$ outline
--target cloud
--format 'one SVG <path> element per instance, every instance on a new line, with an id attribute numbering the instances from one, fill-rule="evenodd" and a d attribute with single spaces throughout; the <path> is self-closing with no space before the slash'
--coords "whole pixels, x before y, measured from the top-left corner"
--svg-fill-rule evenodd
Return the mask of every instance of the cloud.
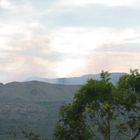
<path id="1" fill-rule="evenodd" d="M 119 44 L 105 44 L 95 49 L 96 52 L 112 52 L 121 53 L 119 52 L 123 53 L 121 52 L 134 53 L 140 53 L 140 43 L 121 43 L 123 44 L 119 43 L 121 44 L 117 43 Z"/>
<path id="2" fill-rule="evenodd" d="M 139 70 L 140 66 L 140 57 L 138 53 L 130 53 L 124 52 L 120 53 L 116 52 L 110 53 L 112 52 L 103 52 L 97 53 L 98 52 L 94 53 L 87 58 L 86 66 L 83 70 L 83 73 L 98 73 L 102 70 L 104 70 L 112 72 L 129 72 L 129 69 L 131 68 L 135 69 L 133 68 L 138 68 Z"/>
<path id="3" fill-rule="evenodd" d="M 69 0 L 65 1 L 66 0 L 61 0 L 60 3 L 61 6 L 82 6 L 94 4 L 99 4 L 111 6 L 125 6 L 130 5 L 134 2 L 131 0 L 113 0 L 115 1 L 109 0 L 85 0 L 87 1 L 83 0 L 75 0 L 77 1 L 73 0 Z"/>
<path id="4" fill-rule="evenodd" d="M 57 50 L 61 52 L 75 54 L 87 54 L 94 50 L 97 46 L 105 42 L 106 41 L 110 42 L 115 39 L 116 41 L 115 37 L 116 37 L 114 33 L 111 29 L 107 28 L 93 28 L 69 27 L 61 27 L 59 28 L 50 32 L 52 40 L 51 38 L 51 40 L 50 47 L 55 50 Z"/>
<path id="5" fill-rule="evenodd" d="M 99 73 L 103 70 L 111 72 L 129 72 L 130 68 L 135 69 L 135 68 L 139 69 L 140 67 L 140 58 L 139 53 L 135 53 L 121 52 L 120 53 L 116 52 L 94 52 L 84 58 L 84 60 L 80 59 L 73 60 L 71 59 L 66 60 L 58 67 L 57 67 L 56 71 L 58 75 L 60 77 L 59 75 L 63 75 L 61 77 L 82 76 L 80 75 L 89 74 Z"/>
<path id="6" fill-rule="evenodd" d="M 52 60 L 52 57 L 49 56 L 55 55 L 53 54 L 56 52 L 52 52 L 50 47 L 49 46 L 49 37 L 43 32 L 41 28 L 38 29 L 34 28 L 24 28 L 24 30 L 11 35 L 8 39 L 6 44 L 1 48 L 0 49 L 0 53 L 2 54 L 1 58 L 0 69 L 1 73 L 4 75 L 2 80 L 5 82 L 7 79 L 11 81 L 14 80 L 23 79 L 23 77 L 34 76 L 34 75 L 45 76 L 45 75 L 54 77 L 55 75 L 54 71 L 53 73 L 54 66 L 55 68 L 55 63 L 52 63 L 58 60 Z"/>
<path id="7" fill-rule="evenodd" d="M 14 7 L 9 0 L 0 0 L 0 8 L 4 10 L 10 10 L 14 8 Z"/>
<path id="8" fill-rule="evenodd" d="M 58 0 L 57 6 L 62 8 L 67 7 L 67 8 L 70 7 L 84 7 L 88 5 L 94 5 L 98 4 L 107 6 L 114 7 L 120 6 L 123 7 L 121 6 L 126 7 L 133 7 L 135 8 L 140 6 L 140 4 L 139 0 L 75 0 L 77 1 L 73 0 L 69 0 L 65 1 L 66 0 L 60 0 L 59 2 Z"/>
<path id="9" fill-rule="evenodd" d="M 71 11 L 66 8 L 66 12 L 65 9 L 61 9 L 57 11 L 57 9 L 54 9 L 54 12 L 50 12 L 50 14 L 48 15 L 43 15 L 47 18 L 46 22 L 43 17 L 43 22 L 50 25 L 54 27 L 57 26 L 57 27 L 64 26 L 83 27 L 107 27 L 122 28 L 139 26 L 140 24 L 139 15 L 140 17 L 140 9 L 133 9 L 129 7 L 120 7 L 122 6 L 114 7 L 109 7 L 105 5 L 100 5 L 95 4 L 97 5 L 89 5 L 82 7 L 71 7 Z"/>
<path id="10" fill-rule="evenodd" d="M 83 55 L 85 54 L 86 55 L 94 51 L 99 50 L 105 49 L 105 50 L 110 48 L 111 50 L 114 46 L 114 48 L 119 49 L 122 45 L 122 50 L 125 49 L 123 46 L 126 46 L 126 50 L 127 48 L 129 51 L 130 48 L 134 50 L 139 49 L 140 37 L 140 32 L 139 27 L 133 28 L 116 29 L 112 28 L 100 28 L 102 27 L 91 28 L 71 27 L 63 27 L 59 28 L 55 29 L 57 30 L 52 30 L 50 33 L 51 40 L 50 47 L 55 50 L 58 50 L 59 52 L 75 54 L 76 55 L 80 54 Z M 133 44 L 135 48 L 133 49 Z"/>
<path id="11" fill-rule="evenodd" d="M 49 2 L 50 1 L 40 2 L 36 1 L 38 0 L 32 1 L 33 0 L 25 1 L 21 0 L 21 1 L 14 0 L 10 1 L 6 0 L 12 8 L 12 9 L 7 11 L 7 9 L 3 10 L 7 12 L 1 12 L 0 15 L 3 15 L 0 21 L 3 22 L 15 24 L 29 24 L 32 22 L 38 22 L 47 27 L 49 28 L 47 29 L 63 26 L 87 27 L 112 27 L 119 28 L 139 26 L 140 24 L 139 15 L 140 17 L 140 10 L 138 7 L 137 9 L 126 6 L 122 7 L 120 3 L 132 3 L 132 1 L 130 0 L 125 1 L 121 0 L 116 1 L 109 0 L 105 1 L 99 0 L 100 1 L 94 0 L 81 0 L 75 1 L 71 0 L 65 1 L 67 0 L 54 1 L 56 0 Z M 106 4 L 101 4 L 103 3 L 111 3 L 115 5 L 115 3 L 119 3 L 118 6 L 113 7 Z M 76 5 L 83 5 L 81 6 L 74 6 Z"/>
<path id="12" fill-rule="evenodd" d="M 51 77 L 75 76 L 87 73 L 101 72 L 99 70 L 105 69 L 115 71 L 125 71 L 132 67 L 136 68 L 139 67 L 139 63 L 140 25 L 139 15 L 140 17 L 140 8 L 135 9 L 134 6 L 139 5 L 139 1 L 125 0 L 114 0 L 116 1 L 108 0 L 61 0 L 57 1 L 55 0 L 49 1 L 27 0 L 1 0 L 0 5 L 0 71 L 2 75 L 0 80 L 7 81 L 17 80 L 32 76 Z"/>
<path id="13" fill-rule="evenodd" d="M 46 29 L 39 24 L 37 26 L 33 26 L 29 25 L 27 26 L 22 26 L 22 29 L 17 28 L 16 31 L 11 30 L 8 34 L 7 32 L 3 38 L 2 37 L 3 33 L 0 34 L 0 39 L 4 40 L 3 45 L 1 43 L 0 52 L 0 70 L 3 75 L 0 79 L 4 81 L 9 81 L 21 79 L 32 76 L 51 77 L 56 77 L 75 76 L 87 73 L 91 73 L 100 72 L 102 69 L 115 71 L 125 71 L 130 68 L 133 67 L 137 68 L 139 65 L 139 48 L 140 36 L 139 28 L 127 28 L 123 29 L 105 28 L 97 28 L 65 27 L 61 27 L 47 32 Z M 122 57 L 124 61 L 120 61 Z M 4 28 L 3 32 L 6 30 Z M 125 63 L 125 65 L 122 64 Z"/>
<path id="14" fill-rule="evenodd" d="M 57 51 L 62 52 L 65 54 L 62 61 L 58 62 L 58 64 L 56 68 L 56 72 L 59 77 L 62 76 L 69 76 L 73 75 L 74 76 L 81 75 L 87 73 L 98 73 L 102 70 L 117 71 L 121 72 L 125 72 L 129 71 L 130 68 L 139 68 L 140 63 L 139 62 L 140 58 L 139 55 L 140 51 L 139 46 L 140 36 L 139 28 L 128 28 L 117 30 L 119 29 L 109 28 L 70 28 L 66 27 L 64 28 L 60 28 L 56 30 L 52 31 L 51 35 L 52 39 L 50 43 L 50 47 L 55 50 L 59 50 Z"/>

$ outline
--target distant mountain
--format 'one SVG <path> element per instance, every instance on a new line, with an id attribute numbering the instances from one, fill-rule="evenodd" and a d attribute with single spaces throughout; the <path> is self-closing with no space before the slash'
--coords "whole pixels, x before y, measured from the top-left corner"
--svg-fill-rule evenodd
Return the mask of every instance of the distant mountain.
<path id="1" fill-rule="evenodd" d="M 88 75 L 84 75 L 80 77 L 76 77 L 64 78 L 59 78 L 51 79 L 47 78 L 33 77 L 27 79 L 27 81 L 33 81 L 31 80 L 36 81 L 41 81 L 50 83 L 55 84 L 70 85 L 80 85 L 85 84 L 87 80 L 92 79 L 94 79 L 99 80 L 100 78 L 100 74 L 90 74 Z M 112 83 L 115 84 L 118 82 L 119 78 L 125 74 L 127 73 L 111 73 L 111 77 L 110 75 Z"/>

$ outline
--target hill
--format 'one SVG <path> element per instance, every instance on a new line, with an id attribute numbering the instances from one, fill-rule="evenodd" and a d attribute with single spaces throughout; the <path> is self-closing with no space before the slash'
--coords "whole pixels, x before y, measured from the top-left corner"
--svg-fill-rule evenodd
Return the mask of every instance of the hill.
<path id="1" fill-rule="evenodd" d="M 29 132 L 32 131 L 43 136 L 47 136 L 48 139 L 51 139 L 51 136 L 56 122 L 58 117 L 58 113 L 59 107 L 67 103 L 73 98 L 74 94 L 79 87 L 80 86 L 62 85 L 55 85 L 43 82 L 32 81 L 30 82 L 14 82 L 3 85 L 4 84 L 0 84 L 0 135 L 0 139 L 5 140 L 11 140 L 11 138 L 10 131 L 15 132 L 16 132 L 17 136 L 17 140 L 22 140 L 21 130 L 25 129 L 29 131 Z"/>

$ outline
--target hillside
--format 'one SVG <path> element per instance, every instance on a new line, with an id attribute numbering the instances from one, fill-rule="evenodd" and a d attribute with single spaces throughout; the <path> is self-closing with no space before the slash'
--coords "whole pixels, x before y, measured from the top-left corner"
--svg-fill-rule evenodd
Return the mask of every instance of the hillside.
<path id="1" fill-rule="evenodd" d="M 48 139 L 51 139 L 51 137 L 53 129 L 58 117 L 58 111 L 60 106 L 67 103 L 73 98 L 74 94 L 79 87 L 80 86 L 60 85 L 55 85 L 43 82 L 32 81 L 30 82 L 14 82 L 3 85 L 2 83 L 0 86 L 0 124 L 1 122 L 0 129 L 0 139 L 5 140 L 11 140 L 11 138 L 10 131 L 15 132 L 16 132 L 18 140 L 23 138 L 20 134 L 22 129 L 27 129 L 29 132 L 32 131 L 43 136 L 47 136 Z"/>

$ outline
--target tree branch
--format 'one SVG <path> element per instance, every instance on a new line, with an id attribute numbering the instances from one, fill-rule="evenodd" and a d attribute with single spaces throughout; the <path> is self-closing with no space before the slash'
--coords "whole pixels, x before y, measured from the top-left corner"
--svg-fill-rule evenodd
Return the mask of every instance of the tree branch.
<path id="1" fill-rule="evenodd" d="M 139 129 L 133 138 L 131 138 L 131 140 L 135 140 L 140 134 L 140 130 Z"/>

